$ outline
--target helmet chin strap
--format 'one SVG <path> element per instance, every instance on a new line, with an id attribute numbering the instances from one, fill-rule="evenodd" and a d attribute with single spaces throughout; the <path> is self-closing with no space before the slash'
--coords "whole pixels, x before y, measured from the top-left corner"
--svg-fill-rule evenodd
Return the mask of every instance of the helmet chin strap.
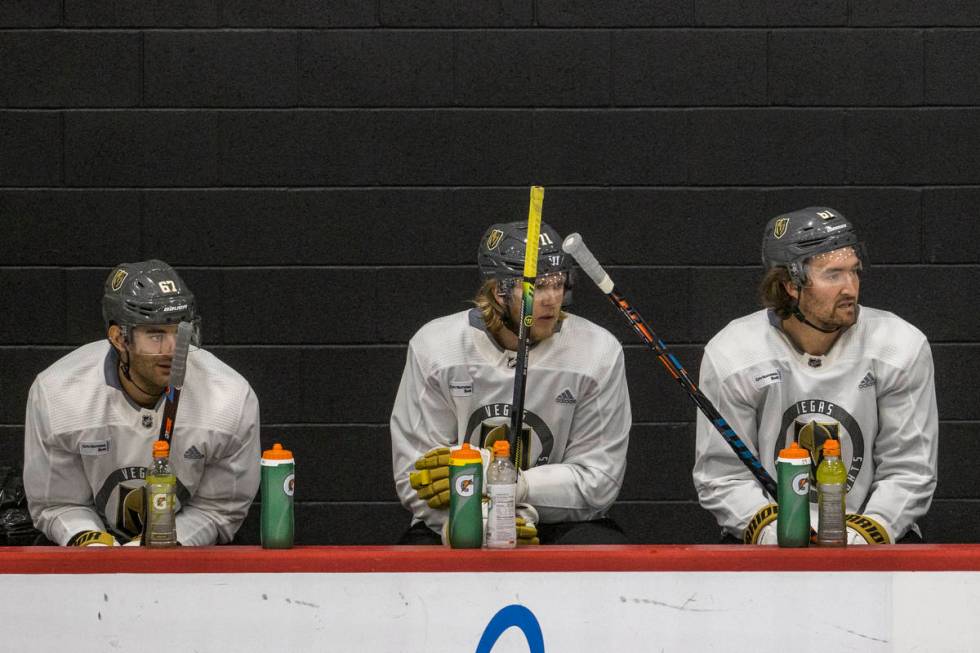
<path id="1" fill-rule="evenodd" d="M 831 329 L 826 329 L 819 326 L 808 320 L 799 307 L 799 300 L 798 298 L 793 301 L 791 309 L 794 316 L 797 320 L 816 330 L 826 334 L 830 334 L 835 333 L 841 329 L 841 325 Z M 797 284 L 798 295 L 802 295 L 802 287 Z"/>

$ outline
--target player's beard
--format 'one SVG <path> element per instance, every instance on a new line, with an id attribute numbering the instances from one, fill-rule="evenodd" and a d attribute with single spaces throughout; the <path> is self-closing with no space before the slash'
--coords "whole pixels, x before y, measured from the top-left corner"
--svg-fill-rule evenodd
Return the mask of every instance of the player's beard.
<path id="1" fill-rule="evenodd" d="M 129 352 L 129 374 L 135 384 L 143 391 L 151 395 L 162 394 L 170 380 L 170 365 L 173 357 L 166 355 L 140 355 Z"/>
<path id="2" fill-rule="evenodd" d="M 844 307 L 836 306 L 834 314 L 840 316 L 841 327 L 846 328 L 854 325 L 857 321 L 858 307 L 856 299 L 851 299 L 846 302 L 850 304 L 846 308 Z"/>
<path id="3" fill-rule="evenodd" d="M 857 297 L 848 296 L 844 297 L 838 295 L 832 301 L 806 306 L 807 302 L 801 302 L 800 309 L 808 319 L 822 328 L 836 330 L 848 328 L 854 325 L 857 320 L 858 310 Z"/>

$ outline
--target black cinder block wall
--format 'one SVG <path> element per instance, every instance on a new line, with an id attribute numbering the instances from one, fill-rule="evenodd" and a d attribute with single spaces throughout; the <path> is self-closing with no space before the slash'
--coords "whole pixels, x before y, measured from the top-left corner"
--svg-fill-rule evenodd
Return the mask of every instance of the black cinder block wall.
<path id="1" fill-rule="evenodd" d="M 754 309 L 762 224 L 777 213 L 819 203 L 837 207 L 861 226 L 874 264 L 864 287 L 863 303 L 895 311 L 921 328 L 933 342 L 941 422 L 940 481 L 926 531 L 933 542 L 980 540 L 974 462 L 980 454 L 980 315 L 975 298 L 980 273 L 980 3 L 834 0 L 502 0 L 182 1 L 0 0 L 0 461 L 20 460 L 26 392 L 35 374 L 77 345 L 100 338 L 99 288 L 112 264 L 157 256 L 177 266 L 200 297 L 208 347 L 250 379 L 261 401 L 264 446 L 280 440 L 297 453 L 299 543 L 390 543 L 410 521 L 393 492 L 387 423 L 410 335 L 427 320 L 463 308 L 477 284 L 474 250 L 487 223 L 525 218 L 529 184 L 545 184 L 544 218 L 564 233 L 580 231 L 655 328 L 696 375 L 703 342 L 730 320 Z M 583 282 L 572 309 L 608 327 L 625 343 L 634 419 L 626 482 L 613 513 L 637 542 L 714 542 L 718 529 L 697 503 L 691 480 L 694 409 L 588 282 Z M 257 541 L 255 509 L 239 539 Z"/>

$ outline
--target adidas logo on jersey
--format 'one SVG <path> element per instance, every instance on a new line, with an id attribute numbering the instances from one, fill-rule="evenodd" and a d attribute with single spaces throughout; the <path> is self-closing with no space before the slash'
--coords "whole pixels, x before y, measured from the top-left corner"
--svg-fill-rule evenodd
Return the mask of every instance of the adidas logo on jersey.
<path id="1" fill-rule="evenodd" d="M 859 384 L 858 388 L 859 390 L 868 388 L 872 387 L 876 385 L 876 379 L 874 375 L 869 371 L 862 380 Z"/>
<path id="2" fill-rule="evenodd" d="M 193 445 L 184 452 L 184 458 L 190 460 L 198 460 L 204 458 L 204 455 L 199 451 L 195 445 Z"/>
<path id="3" fill-rule="evenodd" d="M 576 404 L 577 400 L 574 396 L 569 389 L 565 388 L 554 400 L 558 403 L 569 404 Z"/>

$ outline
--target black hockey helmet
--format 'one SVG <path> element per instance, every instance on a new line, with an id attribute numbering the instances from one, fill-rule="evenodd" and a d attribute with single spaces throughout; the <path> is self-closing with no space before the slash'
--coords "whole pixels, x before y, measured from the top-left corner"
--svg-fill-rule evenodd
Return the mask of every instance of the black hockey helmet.
<path id="1" fill-rule="evenodd" d="M 786 267 L 794 284 L 802 287 L 806 282 L 805 262 L 815 255 L 850 246 L 866 266 L 866 257 L 863 243 L 859 241 L 855 228 L 843 215 L 834 209 L 826 207 L 809 207 L 778 216 L 770 220 L 765 227 L 762 248 L 762 259 L 764 267 L 768 270 L 775 267 Z"/>
<path id="2" fill-rule="evenodd" d="M 105 282 L 102 301 L 102 311 L 106 330 L 114 323 L 126 329 L 133 326 L 171 324 L 186 321 L 199 324 L 194 295 L 173 268 L 166 263 L 156 259 L 134 263 L 123 263 L 114 268 Z"/>
<path id="3" fill-rule="evenodd" d="M 527 230 L 527 223 L 523 221 L 506 223 L 497 223 L 490 226 L 482 237 L 478 250 L 477 262 L 483 280 L 496 279 L 500 282 L 512 283 L 523 277 Z M 566 272 L 565 292 L 563 305 L 571 304 L 571 289 L 573 281 L 572 268 L 570 258 L 561 248 L 562 238 L 549 224 L 542 222 L 540 226 L 537 271 L 538 277 L 559 272 Z"/>

